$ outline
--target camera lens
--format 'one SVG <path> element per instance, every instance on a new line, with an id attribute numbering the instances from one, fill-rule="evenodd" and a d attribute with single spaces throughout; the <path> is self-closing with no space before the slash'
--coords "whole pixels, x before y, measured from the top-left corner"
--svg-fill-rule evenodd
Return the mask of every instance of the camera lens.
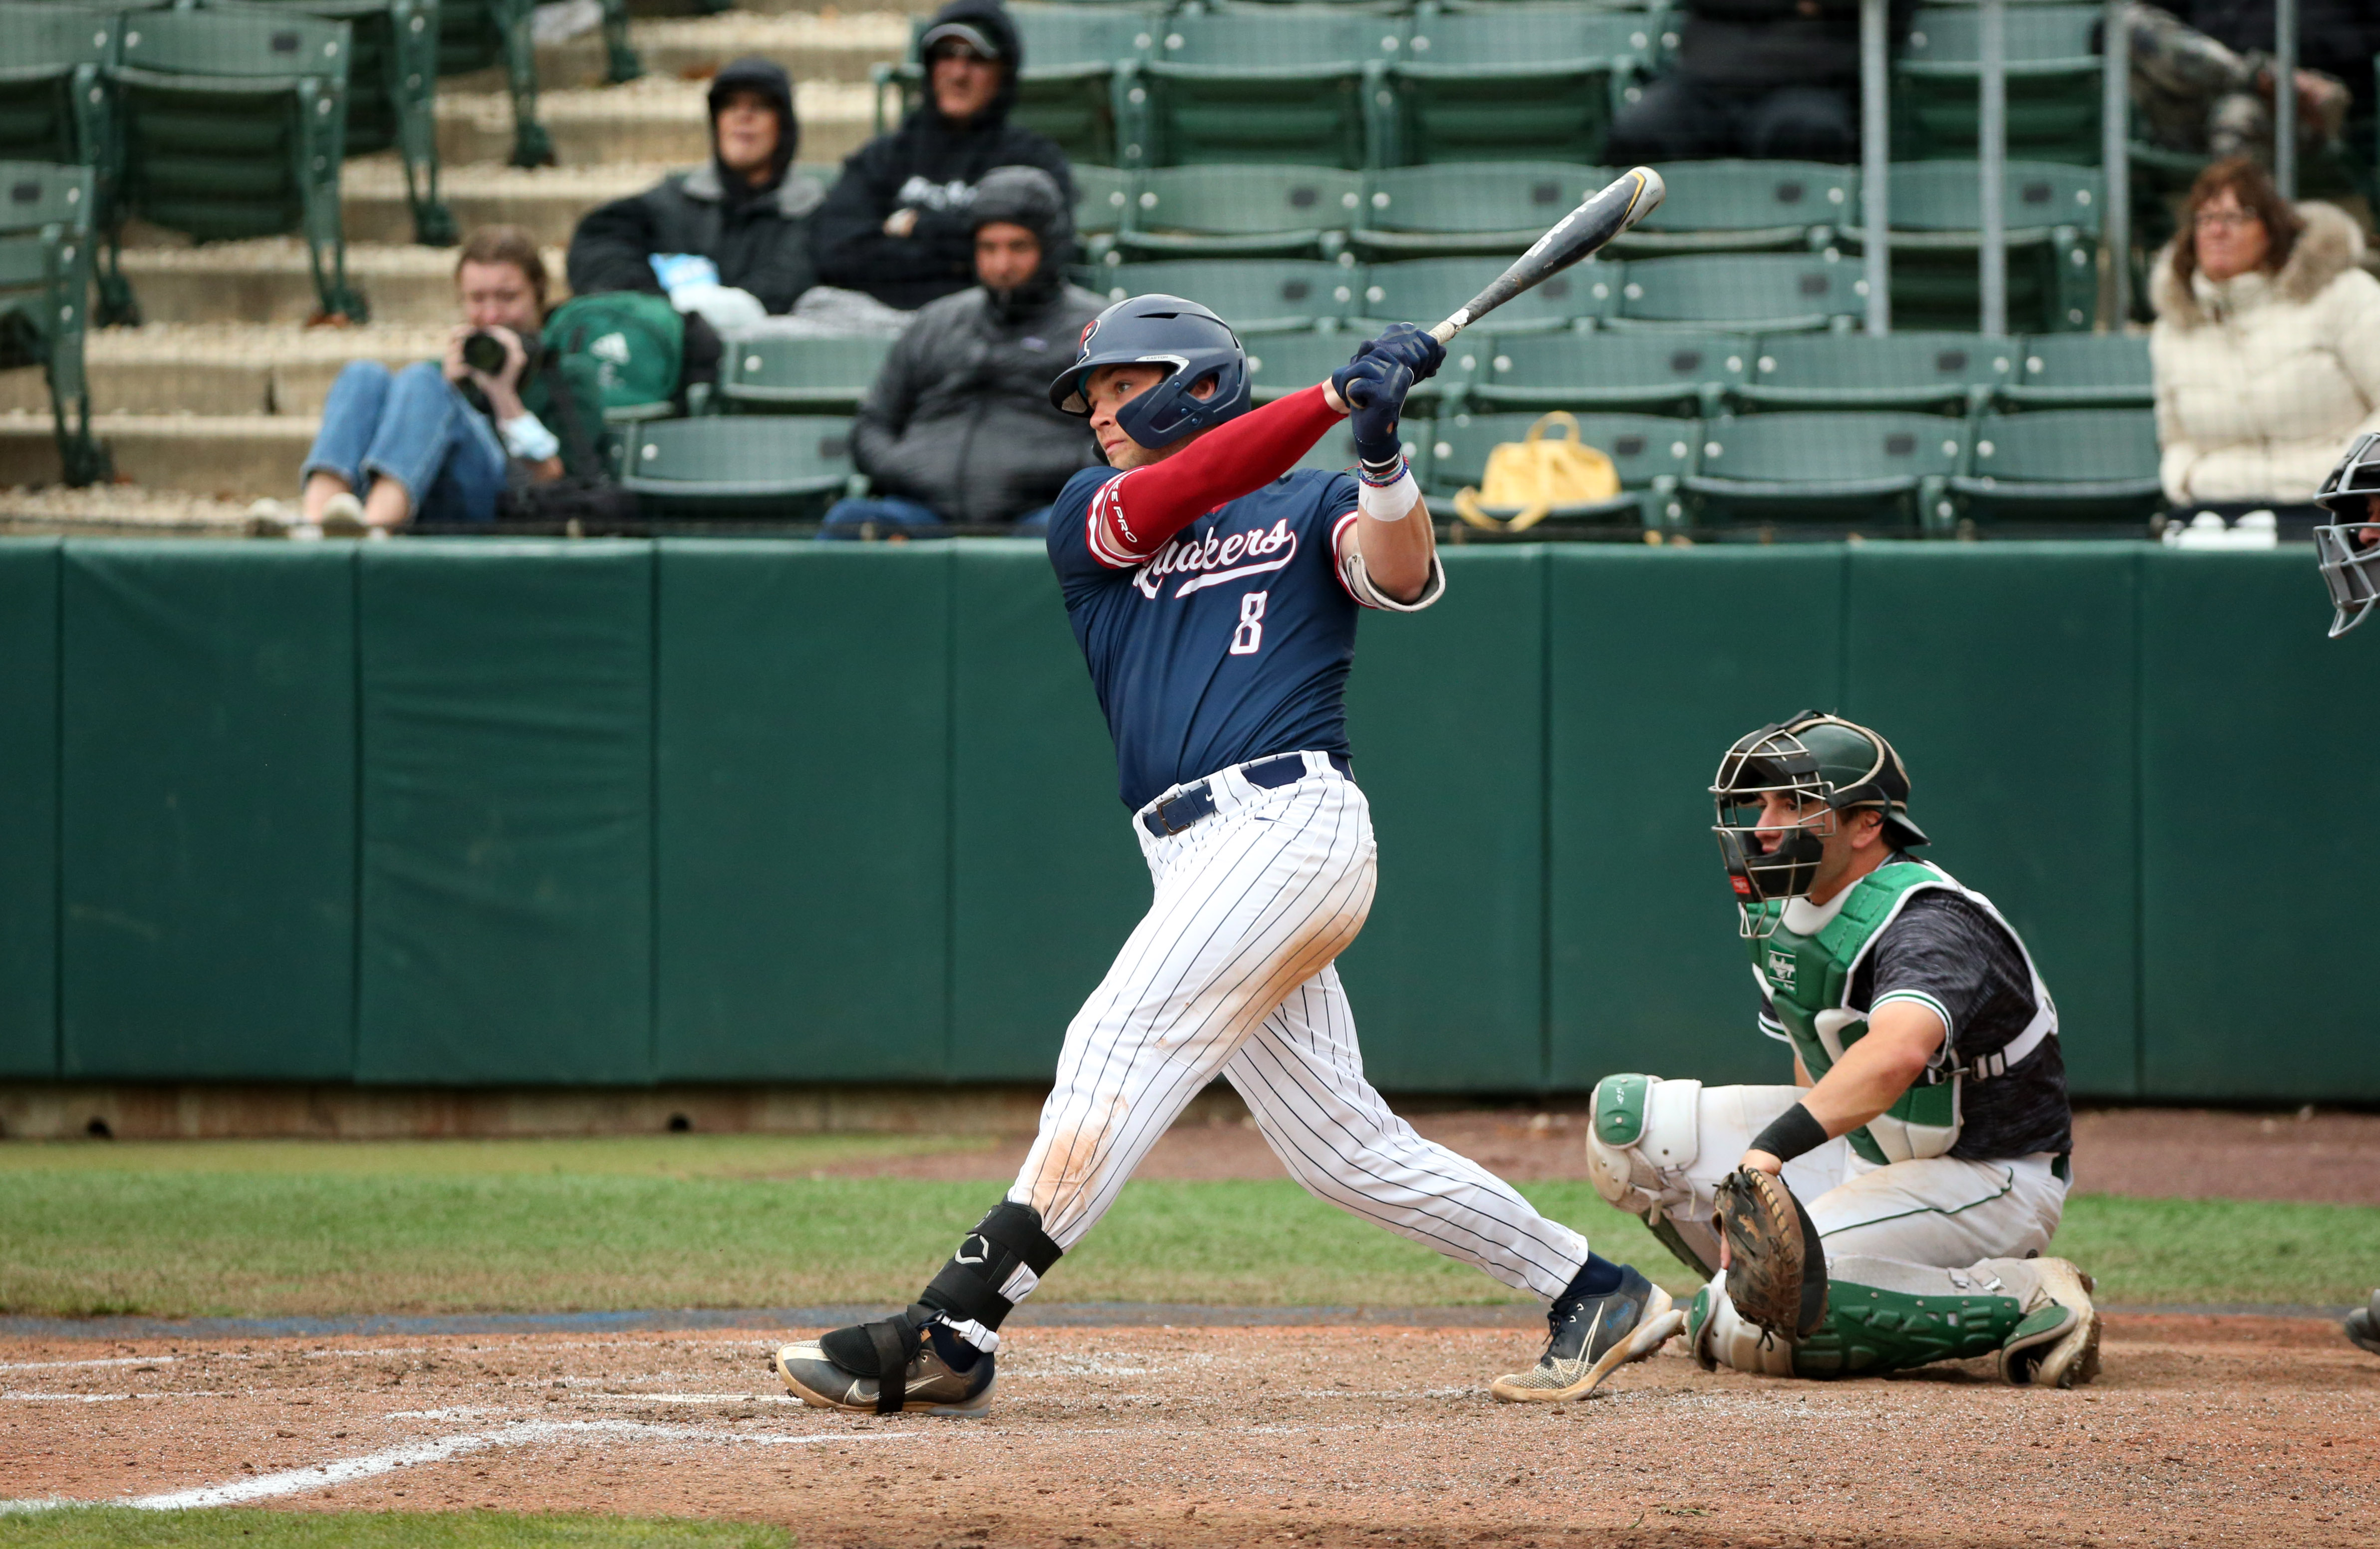
<path id="1" fill-rule="evenodd" d="M 495 375 L 503 370 L 507 358 L 504 343 L 492 333 L 482 330 L 467 335 L 460 348 L 463 361 L 472 369 L 488 375 Z"/>

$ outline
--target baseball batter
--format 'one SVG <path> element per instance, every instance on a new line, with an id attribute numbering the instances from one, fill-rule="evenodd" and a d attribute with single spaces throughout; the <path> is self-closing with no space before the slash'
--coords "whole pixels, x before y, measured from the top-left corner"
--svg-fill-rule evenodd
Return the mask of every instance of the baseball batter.
<path id="1" fill-rule="evenodd" d="M 1807 712 L 1744 736 L 1727 751 L 1713 788 L 1720 840 L 1761 999 L 1759 1031 L 1791 1048 L 1795 1085 L 1718 1087 L 1638 1075 L 1609 1076 L 1596 1087 L 1587 1159 L 1602 1195 L 1637 1215 L 1709 1285 L 1694 1299 L 1687 1333 L 1701 1363 L 1779 1375 L 1832 1377 L 1995 1353 L 2009 1382 L 2066 1386 L 2095 1376 L 2098 1325 L 2088 1278 L 2065 1260 L 2039 1257 L 2058 1224 L 2070 1179 L 2070 1116 L 2054 1004 L 2021 939 L 1987 899 L 1908 851 L 1928 841 L 1908 814 L 1909 778 L 1882 735 L 1838 717 Z M 1741 1166 L 1783 1176 L 1820 1237 L 1830 1287 L 1828 1320 L 1799 1341 L 1754 1328 L 1729 1302 L 1713 1220 L 1718 1185 Z"/>
<path id="2" fill-rule="evenodd" d="M 1068 1029 L 1037 1139 L 1014 1184 L 905 1312 L 783 1348 L 775 1363 L 789 1390 L 809 1404 L 848 1410 L 979 1415 L 990 1402 L 1001 1323 L 1111 1207 L 1143 1155 L 1210 1079 L 1229 1079 L 1289 1172 L 1316 1195 L 1548 1300 L 1550 1339 L 1536 1367 L 1492 1384 L 1500 1399 L 1582 1398 L 1616 1365 L 1648 1355 L 1683 1324 L 1669 1296 L 1633 1269 L 1605 1260 L 1481 1166 L 1418 1136 L 1365 1080 L 1349 1001 L 1332 964 L 1361 930 L 1375 893 L 1376 850 L 1365 797 L 1352 772 L 1342 701 L 1360 611 L 1415 612 L 1438 601 L 1446 584 L 1398 433 L 1405 393 L 1444 359 L 1429 334 L 1401 324 L 1368 343 L 1330 380 L 1251 412 L 1247 360 L 1232 331 L 1203 306 L 1148 295 L 1111 305 L 1085 330 L 1077 359 L 1051 387 L 1052 402 L 1087 419 L 1111 467 L 1078 473 L 1054 505 L 1048 549 L 1116 748 L 1122 796 L 1155 884 L 1152 905 Z M 1360 474 L 1293 470 L 1326 432 L 1351 416 Z"/>

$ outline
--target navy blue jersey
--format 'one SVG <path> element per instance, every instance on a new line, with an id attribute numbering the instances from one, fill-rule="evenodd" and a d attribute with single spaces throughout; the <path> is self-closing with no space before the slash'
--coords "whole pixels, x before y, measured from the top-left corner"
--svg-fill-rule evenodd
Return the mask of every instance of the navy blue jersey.
<path id="1" fill-rule="evenodd" d="M 1348 473 L 1297 470 L 1205 514 L 1137 565 L 1119 566 L 1094 543 L 1093 505 L 1120 472 L 1105 468 L 1081 470 L 1064 486 L 1052 509 L 1047 545 L 1116 747 L 1122 799 L 1135 811 L 1172 787 L 1247 761 L 1293 750 L 1348 751 L 1342 695 L 1353 657 L 1358 606 L 1336 563 L 1336 536 L 1356 512 L 1357 484 Z"/>

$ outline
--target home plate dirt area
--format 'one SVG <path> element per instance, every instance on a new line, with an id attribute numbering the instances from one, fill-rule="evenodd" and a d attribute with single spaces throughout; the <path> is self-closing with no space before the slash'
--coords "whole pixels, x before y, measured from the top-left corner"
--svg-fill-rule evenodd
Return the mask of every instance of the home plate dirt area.
<path id="1" fill-rule="evenodd" d="M 803 1545 L 1350 1544 L 2372 1544 L 2380 1494 L 2380 1387 L 2373 1361 L 2321 1319 L 2112 1313 L 2100 1384 L 2070 1392 L 2007 1388 L 1980 1363 L 1887 1379 L 1816 1384 L 1703 1372 L 1676 1352 L 1622 1371 L 1590 1402 L 1541 1408 L 1491 1403 L 1487 1382 L 1534 1359 L 1539 1335 L 1501 1309 L 1281 1326 L 1010 1326 L 993 1412 L 978 1421 L 850 1417 L 805 1408 L 783 1396 L 764 1364 L 782 1330 L 363 1338 L 0 1341 L 0 1491 L 8 1496 L 332 1510 L 557 1509 L 735 1518 L 786 1525 Z"/>

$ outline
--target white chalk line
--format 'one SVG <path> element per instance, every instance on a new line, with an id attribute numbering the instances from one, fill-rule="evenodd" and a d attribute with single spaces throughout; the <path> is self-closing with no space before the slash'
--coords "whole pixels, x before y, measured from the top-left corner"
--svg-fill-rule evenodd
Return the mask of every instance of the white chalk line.
<path id="1" fill-rule="evenodd" d="M 387 1449 L 373 1454 L 214 1485 L 110 1503 L 54 1498 L 0 1501 L 0 1514 L 36 1512 L 75 1506 L 114 1504 L 145 1510 L 176 1510 L 226 1506 L 323 1489 L 494 1447 L 525 1445 L 571 1435 L 598 1434 L 764 1446 L 804 1445 L 916 1439 L 925 1433 L 907 1431 L 858 1433 L 846 1431 L 814 1434 L 722 1434 L 702 1429 L 621 1421 L 518 1421 L 501 1430 L 465 1433 Z"/>

